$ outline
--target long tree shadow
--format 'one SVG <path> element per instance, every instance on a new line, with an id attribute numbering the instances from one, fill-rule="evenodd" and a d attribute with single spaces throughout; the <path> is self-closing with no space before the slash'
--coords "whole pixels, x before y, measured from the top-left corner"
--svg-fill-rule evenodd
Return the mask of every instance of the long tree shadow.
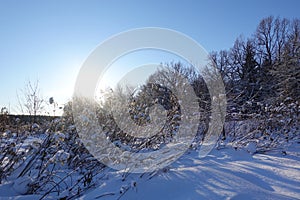
<path id="1" fill-rule="evenodd" d="M 299 176 L 300 172 L 300 161 L 287 158 L 263 155 L 252 156 L 244 152 L 226 151 L 215 151 L 212 155 L 200 160 L 193 152 L 189 155 L 185 156 L 174 163 L 168 172 L 158 174 L 155 178 L 145 182 L 140 185 L 138 194 L 129 193 L 124 196 L 124 199 L 216 199 L 300 199 L 300 180 Z M 151 198 L 146 195 L 151 193 Z"/>

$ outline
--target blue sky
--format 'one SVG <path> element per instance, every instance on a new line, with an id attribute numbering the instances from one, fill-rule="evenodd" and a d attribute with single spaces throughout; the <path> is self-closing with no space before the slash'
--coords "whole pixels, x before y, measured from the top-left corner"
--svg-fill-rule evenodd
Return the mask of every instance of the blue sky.
<path id="1" fill-rule="evenodd" d="M 81 65 L 93 49 L 110 36 L 129 29 L 145 27 L 160 27 L 173 29 L 192 37 L 208 51 L 226 49 L 230 48 L 239 35 L 250 36 L 255 30 L 257 25 L 262 18 L 271 15 L 289 18 L 300 18 L 300 1 L 294 0 L 279 1 L 275 0 L 256 0 L 240 1 L 236 0 L 220 1 L 215 0 L 193 1 L 164 1 L 160 0 L 146 1 L 94 1 L 62 0 L 34 1 L 0 0 L 0 68 L 1 78 L 0 91 L 1 95 L 0 102 L 0 107 L 10 106 L 11 112 L 15 111 L 16 101 L 16 91 L 23 88 L 26 81 L 39 79 L 43 96 L 47 98 L 53 96 L 60 103 L 64 103 L 71 98 L 76 77 Z"/>

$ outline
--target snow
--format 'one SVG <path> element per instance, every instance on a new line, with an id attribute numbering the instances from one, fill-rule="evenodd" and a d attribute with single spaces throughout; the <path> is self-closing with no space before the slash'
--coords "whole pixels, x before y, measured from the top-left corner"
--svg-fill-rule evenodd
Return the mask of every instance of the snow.
<path id="1" fill-rule="evenodd" d="M 195 140 L 188 151 L 168 167 L 148 173 L 129 173 L 125 170 L 117 171 L 107 167 L 91 168 L 85 166 L 100 166 L 85 152 L 71 151 L 72 147 L 78 148 L 79 138 L 71 140 L 71 134 L 75 127 L 71 126 L 66 129 L 70 131 L 53 131 L 47 130 L 46 133 L 41 133 L 8 138 L 11 132 L 7 131 L 2 134 L 0 147 L 9 149 L 8 154 L 0 156 L 1 160 L 1 169 L 7 167 L 12 161 L 16 163 L 16 154 L 21 156 L 27 155 L 19 160 L 20 165 L 16 164 L 13 172 L 0 180 L 0 199 L 58 199 L 70 196 L 79 199 L 104 199 L 108 200 L 123 199 L 127 200 L 144 199 L 173 199 L 178 200 L 197 199 L 241 199 L 245 200 L 260 199 L 300 199 L 300 138 L 297 124 L 284 134 L 276 129 L 265 130 L 267 134 L 262 134 L 261 130 L 255 128 L 259 126 L 259 121 L 244 120 L 244 121 L 229 122 L 225 123 L 225 130 L 228 134 L 226 139 L 220 141 L 207 156 L 198 156 L 207 148 L 213 147 L 213 143 L 207 143 L 199 147 L 199 142 Z M 29 194 L 35 183 L 43 186 L 36 194 Z M 116 146 L 125 145 L 118 140 L 114 142 Z M 40 174 L 38 181 L 34 179 Z M 77 197 L 76 190 L 80 191 Z M 95 168 L 98 172 L 92 172 Z M 43 158 L 39 156 L 46 154 Z M 275 140 L 277 145 L 273 144 Z M 48 191 L 47 195 L 43 196 Z"/>
<path id="2" fill-rule="evenodd" d="M 20 194 L 26 194 L 29 190 L 29 184 L 33 182 L 32 178 L 31 178 L 28 176 L 25 176 L 18 178 L 14 181 L 13 186 L 12 186 L 15 191 Z"/>
<path id="3" fill-rule="evenodd" d="M 71 155 L 63 150 L 58 150 L 60 151 L 57 151 L 55 155 L 51 158 L 48 160 L 51 162 L 58 162 L 65 163 L 69 158 L 70 156 Z"/>
<path id="4" fill-rule="evenodd" d="M 121 181 L 122 177 L 116 172 L 110 172 L 111 178 L 103 183 L 101 186 L 82 196 L 81 199 L 93 199 L 97 198 L 104 199 L 118 199 L 121 195 L 121 199 L 152 199 L 175 199 L 179 200 L 196 199 L 276 199 L 300 199 L 300 150 L 299 145 L 289 151 L 287 156 L 258 154 L 252 155 L 243 150 L 235 150 L 232 148 L 227 148 L 220 150 L 215 149 L 205 158 L 199 160 L 197 152 L 191 152 L 186 154 L 167 169 L 154 174 L 147 174 L 141 177 L 141 174 L 130 174 L 124 182 Z M 131 183 L 135 180 L 135 186 Z"/>

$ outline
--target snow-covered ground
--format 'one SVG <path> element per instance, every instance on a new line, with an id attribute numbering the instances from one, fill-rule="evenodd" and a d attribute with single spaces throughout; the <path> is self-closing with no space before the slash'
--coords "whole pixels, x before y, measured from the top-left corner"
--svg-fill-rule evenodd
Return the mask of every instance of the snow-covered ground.
<path id="1" fill-rule="evenodd" d="M 205 158 L 199 158 L 199 152 L 201 148 L 201 140 L 195 140 L 188 151 L 176 161 L 169 166 L 151 173 L 137 174 L 114 170 L 105 166 L 95 159 L 86 149 L 79 138 L 73 124 L 67 125 L 63 118 L 44 125 L 48 129 L 36 127 L 30 132 L 26 131 L 21 134 L 17 134 L 13 127 L 1 133 L 0 142 L 0 200 L 5 199 L 31 200 L 36 199 L 108 199 L 112 200 L 119 199 L 131 200 L 138 199 L 177 199 L 181 200 L 200 199 L 300 199 L 300 142 L 299 121 L 296 117 L 293 123 L 288 123 L 289 118 L 282 122 L 276 118 L 265 120 L 246 120 L 225 122 L 226 138 L 221 138 L 214 149 Z"/>
<path id="2" fill-rule="evenodd" d="M 242 150 L 235 150 L 231 148 L 226 148 L 219 150 L 214 150 L 205 158 L 199 160 L 195 151 L 186 154 L 167 169 L 157 172 L 159 173 L 142 175 L 132 174 L 127 177 L 126 181 L 122 182 L 121 174 L 118 176 L 116 172 L 111 172 L 108 176 L 108 180 L 99 187 L 84 195 L 81 199 L 155 199 L 179 199 L 183 200 L 192 199 L 273 199 L 300 199 L 300 146 L 295 144 L 291 147 L 285 156 L 276 153 L 272 155 L 257 154 L 253 156 Z M 121 193 L 122 189 L 125 190 L 124 194 Z"/>
<path id="3" fill-rule="evenodd" d="M 252 155 L 244 150 L 235 150 L 234 148 L 226 146 L 220 149 L 214 149 L 207 157 L 199 159 L 197 151 L 191 150 L 170 166 L 154 173 L 136 174 L 127 174 L 123 172 L 118 172 L 108 168 L 102 172 L 101 179 L 99 179 L 99 185 L 85 192 L 79 199 L 140 199 L 180 199 L 184 200 L 191 199 L 275 199 L 300 199 L 300 145 L 296 142 L 288 148 L 285 156 L 280 151 L 266 154 L 258 154 Z M 43 196 L 37 195 L 20 195 L 22 189 L 26 184 L 27 179 L 20 180 L 16 181 L 8 181 L 0 185 L 0 199 L 39 199 Z M 45 198 L 46 199 L 51 199 L 51 194 Z M 56 195 L 52 199 L 58 199 Z"/>

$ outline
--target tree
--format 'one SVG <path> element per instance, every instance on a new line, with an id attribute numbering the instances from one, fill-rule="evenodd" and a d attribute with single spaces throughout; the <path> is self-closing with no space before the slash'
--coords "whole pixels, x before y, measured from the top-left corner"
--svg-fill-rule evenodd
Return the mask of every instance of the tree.
<path id="1" fill-rule="evenodd" d="M 22 96 L 19 96 L 18 91 L 17 93 L 17 97 L 19 105 L 19 109 L 23 114 L 27 114 L 35 116 L 38 114 L 41 114 L 44 108 L 45 101 L 44 100 L 41 94 L 39 86 L 39 81 L 37 80 L 33 83 L 30 81 L 27 82 L 24 87 L 22 91 L 21 89 Z"/>
<path id="2" fill-rule="evenodd" d="M 261 20 L 257 27 L 255 33 L 252 37 L 245 39 L 241 36 L 237 38 L 233 46 L 230 50 L 223 50 L 219 52 L 212 52 L 210 55 L 211 59 L 216 65 L 221 74 L 225 85 L 228 103 L 228 110 L 235 112 L 239 112 L 244 109 L 245 105 L 254 103 L 251 109 L 246 109 L 248 114 L 258 111 L 257 109 L 262 109 L 256 104 L 273 104 L 291 96 L 295 101 L 299 100 L 300 94 L 300 19 L 289 20 L 284 18 L 270 16 Z"/>
<path id="3" fill-rule="evenodd" d="M 274 71 L 278 71 L 278 66 L 283 64 L 284 54 L 286 47 L 290 41 L 288 41 L 290 30 L 290 21 L 284 18 L 282 19 L 278 17 L 276 18 L 272 16 L 262 19 L 257 28 L 255 35 L 256 46 L 258 54 L 260 67 L 260 82 L 265 100 L 268 99 L 273 99 L 278 96 L 277 92 L 276 87 L 278 81 L 274 75 Z"/>
<path id="4" fill-rule="evenodd" d="M 290 29 L 287 36 L 287 42 L 284 47 L 284 51 L 282 53 L 282 59 L 275 64 L 275 68 L 272 72 L 272 74 L 275 78 L 277 80 L 276 89 L 278 93 L 278 101 L 282 101 L 287 98 L 291 98 L 296 101 L 300 99 L 300 19 L 294 20 L 291 24 Z"/>
<path id="5" fill-rule="evenodd" d="M 276 45 L 275 38 L 275 30 L 274 32 L 275 27 L 274 23 L 274 18 L 273 16 L 269 16 L 269 17 L 262 19 L 257 28 L 255 36 L 256 41 L 258 46 L 257 45 L 261 58 L 261 62 L 265 65 L 272 65 L 274 60 L 276 49 L 275 50 Z"/>
<path id="6" fill-rule="evenodd" d="M 258 75 L 259 71 L 258 67 L 258 63 L 255 58 L 255 48 L 252 41 L 250 40 L 249 39 L 243 47 L 243 60 L 241 65 L 241 69 L 239 73 L 240 79 L 240 84 L 238 84 L 242 87 L 244 96 L 244 100 L 247 101 L 259 95 L 259 89 L 260 87 L 258 82 L 259 80 Z"/>

